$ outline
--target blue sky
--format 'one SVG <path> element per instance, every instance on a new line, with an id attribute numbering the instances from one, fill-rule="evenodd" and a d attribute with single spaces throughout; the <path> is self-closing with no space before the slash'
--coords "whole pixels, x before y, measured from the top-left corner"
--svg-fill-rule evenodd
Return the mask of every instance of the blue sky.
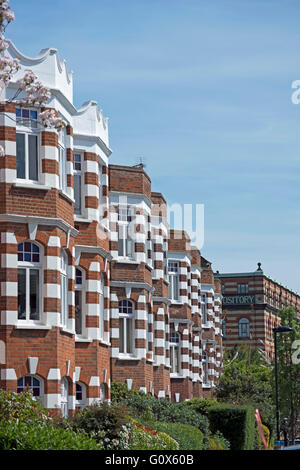
<path id="1" fill-rule="evenodd" d="M 291 103 L 291 82 L 300 78 L 300 0 L 135 0 L 53 0 L 49 2 L 34 0 L 10 0 L 17 19 L 7 30 L 7 35 L 24 54 L 34 56 L 44 47 L 56 47 L 74 73 L 75 105 L 79 107 L 85 101 L 95 98 L 110 120 L 110 145 L 113 151 L 111 163 L 135 165 L 142 156 L 152 181 L 152 190 L 162 192 L 170 203 L 203 203 L 205 207 L 205 241 L 202 253 L 222 272 L 248 272 L 256 269 L 259 260 L 266 274 L 295 290 L 300 291 L 300 252 L 299 248 L 300 218 L 299 152 L 300 107 Z"/>

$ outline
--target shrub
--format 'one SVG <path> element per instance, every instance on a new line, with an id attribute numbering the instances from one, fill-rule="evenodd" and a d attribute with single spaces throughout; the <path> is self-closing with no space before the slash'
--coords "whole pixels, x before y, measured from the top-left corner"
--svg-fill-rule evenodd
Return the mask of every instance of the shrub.
<path id="1" fill-rule="evenodd" d="M 253 450 L 255 445 L 255 424 L 254 409 L 249 406 L 220 405 L 215 407 L 210 408 L 208 412 L 210 427 L 212 433 L 221 432 L 230 443 L 230 450 Z"/>
<path id="2" fill-rule="evenodd" d="M 203 450 L 203 433 L 196 427 L 187 424 L 177 423 L 155 422 L 150 422 L 146 424 L 152 428 L 156 430 L 167 434 L 177 441 L 179 445 L 180 450 Z"/>
<path id="3" fill-rule="evenodd" d="M 177 442 L 171 437 L 167 434 L 163 432 L 159 432 L 148 427 L 140 425 L 133 423 L 131 427 L 130 436 L 130 449 L 133 450 L 178 450 L 179 446 Z"/>
<path id="4" fill-rule="evenodd" d="M 134 394 L 124 401 L 131 416 L 143 421 L 153 421 L 188 424 L 197 427 L 202 433 L 204 437 L 204 442 L 206 442 L 209 434 L 209 424 L 208 419 L 183 403 L 173 403 L 166 399 L 159 400 L 149 395 L 144 395 Z"/>
<path id="5" fill-rule="evenodd" d="M 209 437 L 209 440 L 207 450 L 230 450 L 230 442 L 226 439 L 224 437 L 220 432 L 217 432 L 217 433 Z"/>
<path id="6" fill-rule="evenodd" d="M 95 440 L 91 439 L 83 432 L 76 433 L 69 430 L 56 428 L 50 424 L 37 424 L 18 421 L 9 422 L 5 421 L 0 421 L 0 449 L 3 450 L 100 450 L 104 447 Z"/>
<path id="7" fill-rule="evenodd" d="M 193 398 L 183 403 L 189 406 L 190 406 L 196 411 L 201 414 L 206 416 L 208 415 L 208 411 L 211 407 L 219 405 L 217 399 L 213 398 Z"/>
<path id="8" fill-rule="evenodd" d="M 81 430 L 87 433 L 91 437 L 98 440 L 103 443 L 104 449 L 128 449 L 129 443 L 129 417 L 128 419 L 126 408 L 121 405 L 110 406 L 105 401 L 103 404 L 87 406 L 74 416 L 68 418 L 68 424 L 70 428 L 76 431 Z"/>
<path id="9" fill-rule="evenodd" d="M 112 382 L 111 387 L 111 400 L 113 404 L 117 404 L 123 401 L 128 399 L 133 395 L 140 395 L 145 396 L 144 392 L 141 392 L 137 390 L 128 390 L 128 386 L 124 383 L 118 382 Z"/>
<path id="10" fill-rule="evenodd" d="M 11 391 L 0 390 L 0 421 L 10 421 L 21 420 L 27 423 L 31 423 L 42 424 L 52 419 L 49 417 L 49 413 L 38 401 L 34 399 L 31 392 L 27 391 L 18 394 Z"/>

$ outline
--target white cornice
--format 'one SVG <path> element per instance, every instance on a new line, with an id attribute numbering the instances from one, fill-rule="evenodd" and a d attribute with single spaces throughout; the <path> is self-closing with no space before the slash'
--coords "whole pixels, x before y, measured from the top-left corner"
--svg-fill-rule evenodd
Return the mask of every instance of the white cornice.
<path id="1" fill-rule="evenodd" d="M 104 248 L 95 246 L 81 245 L 75 245 L 75 253 L 76 253 L 75 257 L 77 257 L 77 253 L 79 255 L 83 252 L 87 253 L 91 253 L 98 254 L 109 261 L 113 260 L 112 259 L 112 257 L 109 252 L 107 252 Z"/>
<path id="2" fill-rule="evenodd" d="M 0 214 L 0 222 L 24 223 L 26 224 L 39 225 L 53 226 L 57 227 L 61 229 L 65 232 L 70 234 L 72 237 L 76 237 L 79 232 L 72 226 L 63 220 L 59 218 L 40 217 L 36 216 L 32 216 L 16 214 Z"/>

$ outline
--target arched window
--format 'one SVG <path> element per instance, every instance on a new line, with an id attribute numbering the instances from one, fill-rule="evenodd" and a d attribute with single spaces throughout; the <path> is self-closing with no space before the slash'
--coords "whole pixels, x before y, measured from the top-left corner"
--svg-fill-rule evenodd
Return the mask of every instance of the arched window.
<path id="1" fill-rule="evenodd" d="M 39 321 L 41 316 L 41 307 L 42 301 L 41 290 L 42 276 L 40 247 L 34 243 L 27 241 L 29 242 L 23 242 L 18 245 L 18 319 L 28 321 Z"/>
<path id="2" fill-rule="evenodd" d="M 120 337 L 119 350 L 120 354 L 133 354 L 134 349 L 133 342 L 134 315 L 134 309 L 132 301 L 128 300 L 121 300 L 119 303 L 119 339 Z"/>
<path id="3" fill-rule="evenodd" d="M 68 314 L 68 274 L 67 276 L 68 262 L 67 255 L 63 249 L 61 252 L 61 325 L 65 327 L 67 326 Z"/>
<path id="4" fill-rule="evenodd" d="M 81 407 L 85 406 L 86 402 L 86 387 L 83 383 L 79 382 L 76 382 L 76 405 L 77 407 Z"/>
<path id="5" fill-rule="evenodd" d="M 68 404 L 69 386 L 67 377 L 63 377 L 61 381 L 61 413 L 62 417 L 67 417 L 68 415 Z"/>
<path id="6" fill-rule="evenodd" d="M 239 337 L 242 338 L 246 338 L 250 337 L 250 323 L 248 319 L 244 318 L 243 318 L 239 320 L 239 325 L 238 323 L 239 329 Z"/>
<path id="7" fill-rule="evenodd" d="M 202 319 L 202 323 L 203 325 L 207 324 L 207 295 L 206 293 L 201 295 L 201 307 Z"/>
<path id="8" fill-rule="evenodd" d="M 100 309 L 100 337 L 103 341 L 104 340 L 105 334 L 105 318 L 104 299 L 104 280 L 103 275 L 101 272 L 100 283 L 100 295 L 99 299 Z"/>
<path id="9" fill-rule="evenodd" d="M 170 364 L 171 368 L 170 372 L 172 373 L 179 374 L 181 369 L 180 356 L 180 336 L 178 332 L 171 332 L 170 335 Z"/>
<path id="10" fill-rule="evenodd" d="M 29 390 L 32 392 L 33 397 L 40 398 L 42 397 L 42 385 L 41 380 L 34 376 L 28 375 L 27 375 L 18 379 L 17 384 L 17 393 L 20 393 L 24 391 Z"/>
<path id="11" fill-rule="evenodd" d="M 84 272 L 80 269 L 76 267 L 75 276 L 75 331 L 77 335 L 82 335 L 84 331 L 84 316 L 83 312 L 84 298 Z"/>

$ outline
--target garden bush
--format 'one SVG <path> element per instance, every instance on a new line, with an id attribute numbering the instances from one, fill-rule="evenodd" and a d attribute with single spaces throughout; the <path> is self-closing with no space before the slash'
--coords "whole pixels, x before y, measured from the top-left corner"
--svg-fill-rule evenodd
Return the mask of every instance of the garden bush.
<path id="1" fill-rule="evenodd" d="M 180 450 L 203 450 L 203 433 L 196 427 L 186 424 L 178 423 L 154 422 L 145 423 L 153 429 L 157 431 L 163 432 L 171 436 L 174 440 L 178 442 Z"/>
<path id="2" fill-rule="evenodd" d="M 70 430 L 57 428 L 49 423 L 45 424 L 40 424 L 28 423 L 19 420 L 11 422 L 0 421 L 0 450 L 101 450 L 103 447 L 101 443 L 88 437 L 85 433 L 81 432 L 76 433 Z"/>
<path id="3" fill-rule="evenodd" d="M 164 432 L 159 432 L 147 426 L 139 425 L 141 424 L 132 423 L 131 427 L 130 436 L 130 450 L 179 450 L 179 444 L 169 435 Z"/>
<path id="4" fill-rule="evenodd" d="M 202 432 L 204 439 L 204 444 L 207 440 L 209 435 L 209 423 L 207 418 L 194 410 L 183 403 L 173 403 L 166 399 L 161 399 L 159 400 L 149 395 L 133 394 L 123 402 L 128 409 L 129 414 L 138 420 L 147 422 L 148 421 L 153 421 L 188 424 L 196 427 Z"/>
<path id="5" fill-rule="evenodd" d="M 111 387 L 111 401 L 113 404 L 117 404 L 121 402 L 123 402 L 131 397 L 132 395 L 136 395 L 145 396 L 145 393 L 134 389 L 130 390 L 128 390 L 128 386 L 124 383 L 118 382 L 112 382 Z"/>
<path id="6" fill-rule="evenodd" d="M 31 391 L 25 391 L 21 393 L 17 393 L 10 391 L 0 390 L 0 421 L 11 421 L 20 420 L 29 423 L 43 424 L 52 420 L 49 417 L 49 412 L 35 399 L 33 397 Z"/>
<path id="7" fill-rule="evenodd" d="M 196 397 L 184 402 L 186 405 L 190 406 L 196 411 L 201 414 L 206 416 L 208 415 L 208 411 L 211 407 L 219 405 L 217 399 L 213 398 L 200 398 Z"/>
<path id="8" fill-rule="evenodd" d="M 75 431 L 85 431 L 90 437 L 103 442 L 104 449 L 111 450 L 120 450 L 129 448 L 129 418 L 127 414 L 126 408 L 122 405 L 109 406 L 107 402 L 102 403 L 104 404 L 91 405 L 78 412 L 75 416 L 69 417 L 67 423 L 70 428 Z"/>
<path id="9" fill-rule="evenodd" d="M 253 450 L 255 446 L 255 437 L 256 429 L 254 413 L 254 408 L 248 406 L 218 405 L 220 406 L 213 407 L 208 410 L 208 415 L 211 431 L 213 434 L 218 431 L 222 433 L 225 438 L 230 442 L 230 450 Z"/>
<path id="10" fill-rule="evenodd" d="M 230 450 L 230 442 L 226 439 L 224 437 L 220 432 L 217 432 L 217 433 L 209 437 L 207 450 Z"/>

